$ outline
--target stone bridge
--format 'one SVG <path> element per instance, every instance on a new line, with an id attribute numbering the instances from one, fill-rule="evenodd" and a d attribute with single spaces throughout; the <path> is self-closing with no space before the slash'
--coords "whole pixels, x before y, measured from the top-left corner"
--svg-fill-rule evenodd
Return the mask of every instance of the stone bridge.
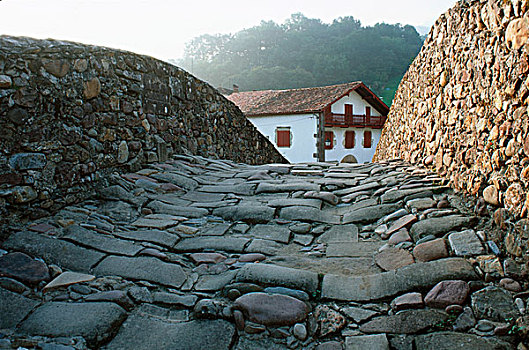
<path id="1" fill-rule="evenodd" d="M 487 72 L 486 66 L 458 67 L 469 58 L 460 58 L 454 70 L 422 65 L 433 61 L 427 51 L 445 43 L 456 43 L 468 55 L 473 39 L 496 43 L 497 52 L 513 49 L 501 44 L 504 27 L 527 11 L 526 1 L 462 1 L 439 20 L 424 49 L 400 88 L 376 163 L 358 165 L 326 163 L 287 164 L 273 146 L 252 127 L 239 110 L 208 85 L 174 66 L 132 53 L 52 40 L 0 37 L 0 331 L 0 349 L 208 349 L 231 350 L 270 349 L 396 349 L 400 350 L 455 349 L 528 349 L 527 221 L 518 217 L 523 213 L 525 180 L 511 182 L 513 174 L 528 164 L 523 149 L 528 127 L 520 122 L 528 89 L 515 78 L 512 93 L 524 99 L 517 102 L 498 92 L 496 108 L 485 122 L 473 123 L 471 118 L 459 118 L 456 108 L 469 113 L 489 111 L 477 98 L 490 96 L 469 91 L 470 76 Z M 466 23 L 477 35 L 452 40 L 450 36 Z M 458 194 L 465 181 L 486 200 Z M 440 92 L 429 75 L 413 76 L 422 67 L 448 88 Z M 487 130 L 500 139 L 499 147 L 483 146 Z M 476 142 L 458 142 L 475 134 L 462 128 L 467 122 L 480 132 Z M 509 69 L 527 55 L 518 51 L 504 62 Z M 498 73 L 504 83 L 513 71 L 506 68 Z M 503 63 L 485 60 L 487 65 L 503 67 Z M 430 112 L 437 102 L 446 109 Z M 462 84 L 448 81 L 452 73 Z M 422 162 L 431 169 L 405 162 Z M 505 133 L 512 125 L 516 135 Z M 527 59 L 520 69 L 527 73 Z M 514 220 L 501 205 L 516 215 Z M 503 158 L 509 148 L 510 162 Z M 406 160 L 385 160 L 397 156 Z"/>
<path id="2" fill-rule="evenodd" d="M 523 325 L 527 297 L 525 271 L 511 259 L 500 259 L 501 254 L 489 235 L 494 234 L 489 221 L 473 215 L 474 204 L 452 192 L 441 178 L 425 170 L 399 161 L 358 165 L 337 164 L 249 165 L 194 156 L 177 155 L 166 162 L 151 164 L 136 172 L 112 176 L 107 187 L 100 189 L 96 196 L 14 230 L 0 246 L 0 272 L 0 348 L 75 349 L 100 348 L 113 349 L 454 349 L 463 346 L 474 349 L 515 349 L 526 334 Z"/>

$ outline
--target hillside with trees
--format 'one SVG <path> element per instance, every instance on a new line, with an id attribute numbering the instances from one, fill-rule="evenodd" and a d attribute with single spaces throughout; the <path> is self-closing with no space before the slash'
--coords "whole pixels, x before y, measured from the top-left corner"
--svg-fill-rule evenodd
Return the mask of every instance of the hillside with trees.
<path id="1" fill-rule="evenodd" d="M 329 85 L 361 80 L 378 94 L 389 106 L 401 79 L 420 49 L 423 40 L 413 26 L 391 25 L 382 23 L 369 27 L 362 26 L 360 22 L 352 17 L 340 17 L 328 25 L 320 20 L 308 18 L 301 14 L 293 14 L 284 24 L 278 24 L 272 21 L 263 21 L 260 25 L 240 31 L 234 34 L 202 35 L 187 43 L 184 57 L 175 63 L 216 87 L 231 87 L 233 83 L 239 85 L 241 91 L 271 89 L 286 89 Z"/>

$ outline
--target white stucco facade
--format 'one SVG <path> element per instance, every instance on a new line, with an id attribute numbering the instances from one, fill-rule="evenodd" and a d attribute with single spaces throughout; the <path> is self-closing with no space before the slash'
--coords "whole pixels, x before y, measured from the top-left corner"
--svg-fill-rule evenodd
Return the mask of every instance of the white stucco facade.
<path id="1" fill-rule="evenodd" d="M 376 148 L 381 136 L 381 129 L 359 128 L 330 128 L 326 127 L 324 131 L 330 131 L 334 133 L 333 148 L 325 150 L 325 161 L 336 161 L 341 162 L 346 156 L 350 155 L 354 156 L 358 163 L 371 162 L 375 152 Z M 354 148 L 348 149 L 345 148 L 345 135 L 346 131 L 355 131 L 355 143 Z M 371 131 L 372 142 L 370 148 L 364 148 L 364 131 L 367 130 Z"/>
<path id="2" fill-rule="evenodd" d="M 366 123 L 366 107 L 370 108 L 370 117 L 381 117 L 381 114 L 355 91 L 351 91 L 348 95 L 342 97 L 330 105 L 330 109 L 311 114 L 267 115 L 247 116 L 260 132 L 270 140 L 284 157 L 291 163 L 313 162 L 318 161 L 317 150 L 318 119 L 323 114 L 332 116 L 324 128 L 325 132 L 333 132 L 332 148 L 325 147 L 325 161 L 332 161 L 343 162 L 345 157 L 349 156 L 347 161 L 360 163 L 371 162 L 381 135 L 382 128 L 375 127 L 367 122 L 366 127 L 358 127 Z M 346 148 L 346 131 L 354 131 L 354 147 Z M 346 112 L 346 105 L 352 105 L 352 115 L 357 119 L 346 122 L 345 116 Z M 367 148 L 363 138 L 367 136 L 364 131 L 371 131 L 371 144 Z M 284 137 L 286 129 L 290 134 L 290 142 L 286 147 Z M 281 137 L 278 136 L 278 130 L 281 130 Z M 370 119 L 372 124 L 377 120 Z M 344 127 L 348 125 L 357 127 Z M 334 102 L 330 99 L 329 103 Z"/>
<path id="3" fill-rule="evenodd" d="M 332 113 L 343 114 L 345 113 L 345 104 L 349 104 L 353 105 L 353 114 L 357 115 L 361 115 L 365 114 L 366 107 L 371 107 L 371 116 L 380 116 L 381 114 L 361 97 L 358 93 L 353 91 L 349 93 L 349 95 L 343 97 L 339 100 L 332 104 L 331 109 Z"/>
<path id="4" fill-rule="evenodd" d="M 316 140 L 315 134 L 317 133 L 317 114 L 298 114 L 294 115 L 262 116 L 247 117 L 264 136 L 270 140 L 278 150 L 289 162 L 294 163 L 309 162 L 316 161 L 314 155 L 317 151 Z M 276 132 L 278 128 L 290 128 L 290 137 L 291 142 L 290 147 L 278 147 L 276 136 Z"/>

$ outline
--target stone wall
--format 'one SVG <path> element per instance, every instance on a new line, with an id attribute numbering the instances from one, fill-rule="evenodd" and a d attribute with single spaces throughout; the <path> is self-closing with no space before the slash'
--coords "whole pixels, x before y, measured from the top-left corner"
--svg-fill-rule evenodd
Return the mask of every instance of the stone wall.
<path id="1" fill-rule="evenodd" d="M 529 206 L 529 122 L 527 106 L 529 102 L 529 13 L 527 0 L 476 0 L 460 2 L 439 18 L 426 40 L 424 46 L 400 84 L 375 156 L 376 160 L 400 158 L 416 163 L 421 162 L 432 167 L 449 180 L 454 189 L 479 197 L 485 209 L 485 202 L 495 213 L 496 222 L 502 230 L 502 239 L 508 252 L 516 256 L 527 255 L 528 221 L 520 218 L 527 217 Z M 510 213 L 513 223 L 505 222 L 505 209 Z"/>
<path id="2" fill-rule="evenodd" d="M 176 154 L 190 154 L 254 164 L 286 162 L 268 140 L 262 136 L 234 105 L 217 92 L 214 88 L 176 67 L 152 58 L 118 50 L 59 41 L 0 36 L 0 217 L 17 210 L 33 216 L 38 216 L 86 197 L 98 181 L 113 171 L 139 170 L 145 163 L 162 162 Z"/>

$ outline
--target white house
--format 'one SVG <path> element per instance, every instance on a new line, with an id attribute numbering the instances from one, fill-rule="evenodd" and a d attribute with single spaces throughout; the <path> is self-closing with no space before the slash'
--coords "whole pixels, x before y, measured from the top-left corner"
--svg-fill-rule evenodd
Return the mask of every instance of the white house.
<path id="1" fill-rule="evenodd" d="M 275 90 L 240 92 L 233 93 L 226 97 L 237 105 L 262 134 L 269 138 L 281 153 L 292 163 L 322 161 L 332 161 L 362 163 L 371 161 L 381 134 L 382 129 L 390 108 L 360 81 L 344 84 L 321 87 L 285 90 Z"/>

